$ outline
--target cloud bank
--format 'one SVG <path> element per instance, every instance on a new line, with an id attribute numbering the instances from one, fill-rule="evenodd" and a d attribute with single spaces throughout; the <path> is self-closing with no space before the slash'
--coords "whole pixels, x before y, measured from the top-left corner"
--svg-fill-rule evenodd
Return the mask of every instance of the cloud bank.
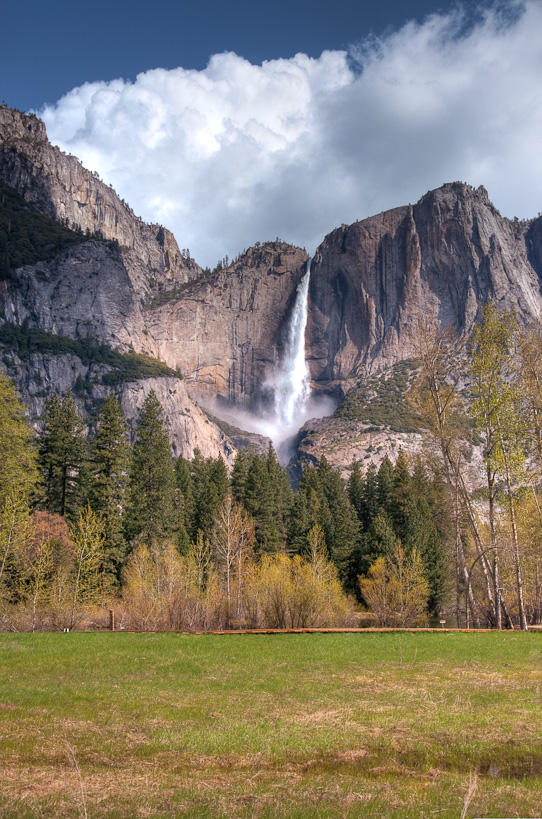
<path id="1" fill-rule="evenodd" d="M 398 31 L 354 45 L 349 52 L 327 50 L 317 60 L 303 54 L 253 65 L 232 52 L 213 56 L 205 70 L 155 69 L 139 75 L 133 83 L 122 80 L 84 84 L 40 112 L 52 142 L 79 157 L 85 166 L 98 172 L 146 220 L 165 224 L 200 264 L 212 266 L 225 255 L 232 257 L 251 243 L 279 237 L 312 251 L 332 228 L 417 199 L 425 192 L 455 179 L 486 187 L 495 205 L 507 216 L 534 217 L 542 207 L 542 0 L 511 1 L 479 11 L 474 20 L 460 9 L 445 15 L 432 15 L 422 23 L 408 23 Z"/>

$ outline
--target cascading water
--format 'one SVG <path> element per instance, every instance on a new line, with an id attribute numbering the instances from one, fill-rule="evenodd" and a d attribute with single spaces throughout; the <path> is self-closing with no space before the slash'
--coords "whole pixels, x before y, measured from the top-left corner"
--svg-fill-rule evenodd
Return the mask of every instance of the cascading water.
<path id="1" fill-rule="evenodd" d="M 305 358 L 305 334 L 308 312 L 308 290 L 309 286 L 311 261 L 309 259 L 306 271 L 297 288 L 297 293 L 288 333 L 288 346 L 286 355 L 273 380 L 274 394 L 274 406 L 276 421 L 279 429 L 290 430 L 296 419 L 304 413 L 311 392 L 310 375 Z"/>
<path id="2" fill-rule="evenodd" d="M 305 333 L 308 315 L 308 297 L 311 267 L 311 260 L 309 260 L 304 274 L 298 285 L 293 309 L 288 328 L 286 352 L 283 359 L 268 376 L 265 387 L 271 398 L 269 411 L 256 415 L 238 412 L 226 419 L 246 430 L 265 435 L 271 439 L 281 462 L 287 463 L 295 450 L 294 436 L 308 419 L 314 417 L 319 418 L 332 413 L 334 409 L 334 401 L 327 396 L 311 397 L 310 373 L 305 358 Z"/>

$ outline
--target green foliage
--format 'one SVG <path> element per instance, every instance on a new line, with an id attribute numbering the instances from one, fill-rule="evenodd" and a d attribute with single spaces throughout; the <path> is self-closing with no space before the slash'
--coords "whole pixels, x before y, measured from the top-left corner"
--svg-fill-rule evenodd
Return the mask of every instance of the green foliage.
<path id="1" fill-rule="evenodd" d="M 246 498 L 246 487 L 249 469 L 249 461 L 243 450 L 239 450 L 236 457 L 231 476 L 231 487 L 232 495 L 237 502 L 244 503 Z"/>
<path id="2" fill-rule="evenodd" d="M 123 411 L 115 395 L 111 393 L 103 405 L 98 421 L 98 430 L 91 449 L 90 462 L 91 483 L 90 496 L 90 503 L 93 510 L 102 515 L 104 535 L 104 570 L 109 577 L 117 582 L 120 578 L 120 568 L 126 549 L 122 528 L 122 517 L 128 480 L 129 450 L 127 425 Z"/>
<path id="3" fill-rule="evenodd" d="M 112 369 L 100 378 L 103 385 L 113 387 L 123 383 L 147 378 L 168 377 L 181 377 L 179 371 L 173 370 L 164 363 L 145 354 L 132 352 L 122 353 L 105 344 L 91 338 L 77 339 L 51 333 L 32 327 L 26 319 L 21 326 L 5 322 L 0 328 L 0 344 L 14 351 L 22 361 L 29 361 L 33 354 L 54 355 L 62 355 L 71 354 L 77 356 L 85 366 L 103 365 Z M 77 387 L 78 392 L 85 391 L 86 385 L 82 378 Z"/>
<path id="4" fill-rule="evenodd" d="M 24 406 L 17 395 L 15 388 L 10 380 L 0 374 L 0 510 L 8 496 L 15 494 L 23 494 L 28 498 L 35 488 L 38 478 L 36 462 L 36 455 L 32 440 L 32 432 L 24 416 Z"/>
<path id="5" fill-rule="evenodd" d="M 177 491 L 176 494 L 176 500 L 179 524 L 178 547 L 181 554 L 185 554 L 189 552 L 190 548 L 190 538 L 189 533 L 191 532 L 195 509 L 194 504 L 193 485 L 189 462 L 184 457 L 179 456 L 175 464 L 175 474 Z"/>
<path id="6" fill-rule="evenodd" d="M 180 300 L 186 292 L 195 287 L 211 276 L 211 271 L 207 268 L 197 276 L 185 282 L 176 285 L 170 289 L 159 290 L 159 293 L 154 293 L 149 302 L 145 305 L 145 309 L 151 310 L 156 309 L 170 302 Z"/>
<path id="7" fill-rule="evenodd" d="M 355 569 L 355 556 L 359 543 L 360 528 L 355 510 L 350 501 L 347 490 L 337 470 L 323 457 L 318 467 L 309 467 L 305 469 L 300 482 L 297 495 L 292 506 L 288 542 L 290 548 L 303 551 L 306 547 L 309 532 L 316 524 L 323 530 L 327 551 L 332 561 L 337 568 L 342 585 L 350 592 L 354 589 L 356 580 Z"/>
<path id="8" fill-rule="evenodd" d="M 19 267 L 53 259 L 57 254 L 68 247 L 83 243 L 85 238 L 80 230 L 71 230 L 45 215 L 33 211 L 31 207 L 15 190 L 0 181 L 0 279 L 14 279 L 15 270 Z"/>
<path id="9" fill-rule="evenodd" d="M 379 427 L 387 427 L 396 432 L 414 432 L 419 430 L 419 420 L 408 404 L 405 398 L 412 372 L 412 364 L 408 361 L 403 361 L 396 364 L 389 370 L 377 373 L 364 382 L 350 389 L 337 408 L 335 412 L 336 417 L 360 421 Z"/>
<path id="10" fill-rule="evenodd" d="M 55 393 L 45 407 L 42 430 L 39 437 L 39 463 L 42 474 L 44 494 L 43 507 L 49 511 L 74 520 L 81 501 L 81 485 L 84 456 L 84 423 L 78 415 L 72 393 L 68 392 L 62 399 Z"/>
<path id="11" fill-rule="evenodd" d="M 451 522 L 445 498 L 445 487 L 436 479 L 430 478 L 420 461 L 416 461 L 411 475 L 405 456 L 401 453 L 394 468 L 388 458 L 384 459 L 377 474 L 374 467 L 369 467 L 364 479 L 360 478 L 357 470 L 353 470 L 349 491 L 356 487 L 356 510 L 362 529 L 361 543 L 356 555 L 357 573 L 366 575 L 379 558 L 392 559 L 397 542 L 401 542 L 408 557 L 415 548 L 422 562 L 424 575 L 429 584 L 429 611 L 437 611 L 445 598 L 448 572 L 449 567 L 445 555 L 446 540 L 451 529 Z"/>
<path id="12" fill-rule="evenodd" d="M 126 538 L 131 541 L 141 539 L 151 544 L 173 533 L 177 523 L 177 512 L 175 504 L 175 474 L 169 439 L 162 417 L 162 408 L 153 390 L 151 390 L 144 402 L 136 429 L 136 437 L 132 452 L 130 468 L 130 484 L 125 525 Z"/>
<path id="13" fill-rule="evenodd" d="M 219 455 L 217 459 L 210 457 L 204 460 L 198 448 L 194 453 L 194 457 L 190 465 L 191 483 L 191 488 L 193 500 L 190 531 L 193 542 L 197 539 L 197 534 L 201 531 L 206 538 L 210 537 L 213 528 L 215 515 L 228 494 L 229 488 L 229 481 L 227 469 L 223 460 Z"/>
<path id="14" fill-rule="evenodd" d="M 284 547 L 287 528 L 287 520 L 291 502 L 291 490 L 286 470 L 278 462 L 273 448 L 270 444 L 266 455 L 254 455 L 250 460 L 244 484 L 244 502 L 245 506 L 254 519 L 258 549 L 262 552 L 274 552 Z"/>

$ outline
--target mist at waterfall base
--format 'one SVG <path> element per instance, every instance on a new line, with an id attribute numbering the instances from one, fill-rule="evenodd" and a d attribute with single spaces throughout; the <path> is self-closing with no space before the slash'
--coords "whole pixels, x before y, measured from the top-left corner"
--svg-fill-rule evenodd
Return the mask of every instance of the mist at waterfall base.
<path id="1" fill-rule="evenodd" d="M 250 432 L 255 432 L 270 438 L 281 462 L 286 464 L 295 451 L 296 436 L 302 426 L 311 418 L 320 418 L 333 413 L 336 403 L 330 396 L 316 396 L 311 394 L 310 374 L 305 355 L 305 332 L 308 314 L 308 301 L 311 261 L 309 260 L 304 274 L 298 286 L 293 309 L 289 324 L 285 357 L 273 369 L 266 379 L 264 390 L 272 396 L 272 407 L 257 416 L 249 413 L 241 412 L 236 413 L 237 424 Z"/>
<path id="2" fill-rule="evenodd" d="M 235 413 L 222 414 L 223 418 L 241 429 L 267 437 L 271 440 L 278 458 L 282 464 L 287 464 L 296 450 L 296 439 L 301 428 L 307 421 L 331 415 L 335 409 L 338 402 L 329 395 L 313 394 L 301 405 L 297 405 L 288 423 L 277 417 L 273 411 L 257 415 L 244 410 L 236 410 Z"/>

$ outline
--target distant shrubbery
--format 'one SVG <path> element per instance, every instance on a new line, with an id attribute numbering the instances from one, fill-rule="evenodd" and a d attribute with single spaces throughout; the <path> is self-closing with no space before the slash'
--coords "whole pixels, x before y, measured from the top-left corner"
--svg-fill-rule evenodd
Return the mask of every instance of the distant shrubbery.
<path id="1" fill-rule="evenodd" d="M 338 406 L 335 416 L 351 420 L 359 420 L 380 427 L 388 427 L 395 432 L 403 433 L 418 431 L 419 424 L 415 415 L 405 399 L 413 364 L 408 361 L 403 361 L 398 363 L 389 371 L 380 372 L 370 378 L 360 386 L 352 388 Z"/>
<path id="2" fill-rule="evenodd" d="M 146 304 L 147 309 L 156 309 L 170 302 L 180 299 L 183 293 L 198 284 L 211 275 L 211 272 L 208 268 L 199 275 L 168 290 L 161 290 L 154 294 L 151 300 Z"/>
<path id="3" fill-rule="evenodd" d="M 28 361 L 33 354 L 65 355 L 70 354 L 77 356 L 85 366 L 102 364 L 113 369 L 101 377 L 101 383 L 107 386 L 115 386 L 121 383 L 147 378 L 174 376 L 178 378 L 181 374 L 164 363 L 145 354 L 132 352 L 122 353 L 105 344 L 92 339 L 74 339 L 61 335 L 52 334 L 31 326 L 26 321 L 21 325 L 6 323 L 0 328 L 0 344 L 4 345 L 15 352 L 21 360 Z"/>
<path id="4" fill-rule="evenodd" d="M 9 279 L 13 277 L 13 272 L 19 267 L 53 259 L 59 253 L 68 247 L 79 244 L 85 240 L 84 234 L 78 229 L 72 230 L 47 216 L 33 211 L 23 198 L 12 188 L 0 182 L 0 279 Z"/>

